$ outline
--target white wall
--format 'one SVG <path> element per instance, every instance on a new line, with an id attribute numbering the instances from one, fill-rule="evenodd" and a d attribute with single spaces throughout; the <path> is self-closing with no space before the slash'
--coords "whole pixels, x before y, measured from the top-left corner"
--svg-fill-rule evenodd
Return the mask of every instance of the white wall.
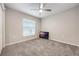
<path id="1" fill-rule="evenodd" d="M 65 43 L 74 45 L 79 46 L 79 7 L 77 7 L 79 6 L 75 7 L 65 11 L 59 13 L 48 17 L 42 19 L 42 22 L 41 27 L 42 25 L 41 30 L 44 31 L 48 31 L 50 35 L 50 38 L 48 39 L 53 40 Z"/>
<path id="2" fill-rule="evenodd" d="M 0 54 L 2 50 L 2 48 L 6 47 L 5 46 L 5 11 L 4 7 L 5 9 L 4 4 L 0 3 Z"/>
<path id="3" fill-rule="evenodd" d="M 3 11 L 3 15 L 2 19 L 3 17 L 2 24 L 2 46 L 4 49 L 5 45 L 5 12 L 6 8 L 5 8 L 4 4 L 2 4 Z"/>
<path id="4" fill-rule="evenodd" d="M 2 47 L 2 9 L 0 4 L 0 53 L 1 55 Z"/>
<path id="5" fill-rule="evenodd" d="M 20 12 L 15 10 L 13 10 L 9 8 L 7 8 L 6 11 L 6 16 L 5 14 L 6 22 L 5 20 L 6 24 L 5 22 L 6 27 L 5 25 L 6 29 L 5 27 L 6 31 L 6 36 L 5 45 L 15 44 L 14 43 L 25 41 L 28 40 L 35 38 L 39 37 L 38 36 L 38 34 L 40 27 L 40 20 L 39 19 L 34 17 Z M 35 36 L 23 37 L 22 32 L 22 19 L 24 18 L 36 21 L 36 35 Z"/>

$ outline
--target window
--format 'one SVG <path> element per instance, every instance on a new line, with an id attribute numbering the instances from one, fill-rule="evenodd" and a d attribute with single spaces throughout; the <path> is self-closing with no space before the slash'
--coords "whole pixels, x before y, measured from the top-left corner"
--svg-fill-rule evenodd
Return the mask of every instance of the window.
<path id="1" fill-rule="evenodd" d="M 35 35 L 35 21 L 26 19 L 23 19 L 23 36 L 26 36 Z"/>

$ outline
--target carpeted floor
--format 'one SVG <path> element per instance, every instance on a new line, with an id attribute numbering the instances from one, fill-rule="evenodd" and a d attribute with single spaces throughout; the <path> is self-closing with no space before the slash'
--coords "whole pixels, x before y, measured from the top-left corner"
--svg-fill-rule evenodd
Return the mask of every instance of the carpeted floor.
<path id="1" fill-rule="evenodd" d="M 75 56 L 79 55 L 79 47 L 74 46 L 62 43 L 50 40 L 40 39 L 37 39 L 29 41 L 19 43 L 5 47 L 3 50 L 1 55 L 4 56 Z"/>

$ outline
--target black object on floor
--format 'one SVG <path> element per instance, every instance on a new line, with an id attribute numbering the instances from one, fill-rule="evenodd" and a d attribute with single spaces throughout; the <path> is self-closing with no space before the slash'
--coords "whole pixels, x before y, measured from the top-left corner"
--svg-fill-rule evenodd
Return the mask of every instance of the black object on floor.
<path id="1" fill-rule="evenodd" d="M 39 37 L 45 39 L 49 39 L 49 32 L 41 31 L 40 32 Z"/>

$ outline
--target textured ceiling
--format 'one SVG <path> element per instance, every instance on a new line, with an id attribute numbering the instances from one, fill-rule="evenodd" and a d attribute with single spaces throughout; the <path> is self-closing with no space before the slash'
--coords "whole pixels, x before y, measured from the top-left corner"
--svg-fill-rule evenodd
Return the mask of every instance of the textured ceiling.
<path id="1" fill-rule="evenodd" d="M 35 9 L 39 9 L 40 5 L 40 3 L 6 3 L 5 5 L 10 8 L 17 10 L 21 12 L 23 12 L 28 14 L 39 18 L 43 18 L 47 16 L 55 14 L 66 10 L 76 6 L 79 5 L 78 3 L 45 3 L 44 8 L 45 9 L 51 9 L 53 11 L 50 12 L 44 11 L 40 14 L 41 13 L 37 10 L 32 10 Z"/>

